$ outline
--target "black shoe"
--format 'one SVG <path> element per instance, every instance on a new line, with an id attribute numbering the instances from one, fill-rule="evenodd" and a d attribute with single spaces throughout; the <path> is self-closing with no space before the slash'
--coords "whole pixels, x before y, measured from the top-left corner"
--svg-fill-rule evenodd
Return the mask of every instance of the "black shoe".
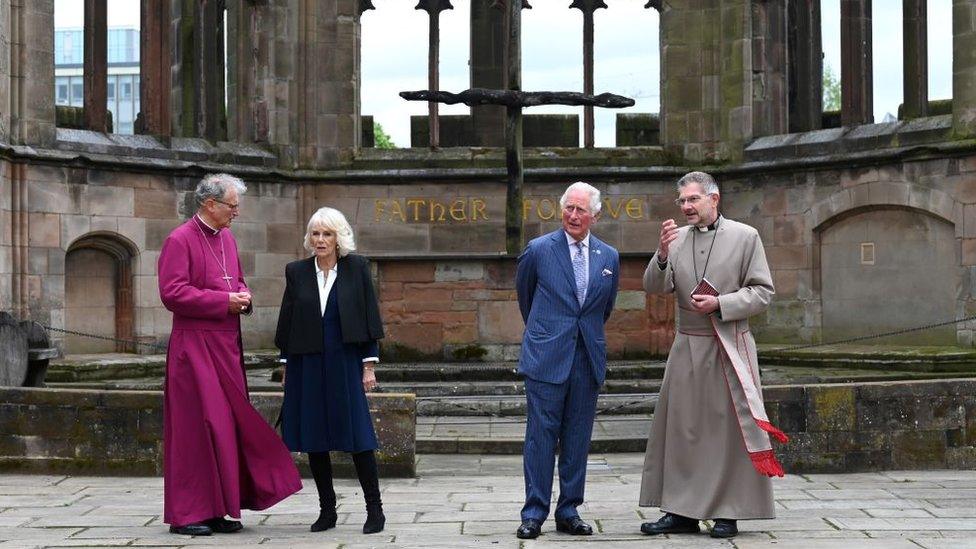
<path id="1" fill-rule="evenodd" d="M 593 530 L 591 526 L 585 522 L 579 517 L 579 516 L 576 516 L 563 520 L 556 519 L 556 530 L 560 532 L 572 535 L 583 535 L 588 536 L 593 534 Z"/>
<path id="2" fill-rule="evenodd" d="M 202 523 L 195 523 L 182 526 L 169 526 L 169 532 L 173 534 L 196 536 L 208 536 L 212 535 L 213 531 L 210 527 Z"/>
<path id="3" fill-rule="evenodd" d="M 322 509 L 318 518 L 310 527 L 310 532 L 316 532 L 328 530 L 334 528 L 337 522 L 337 514 L 334 507 L 330 509 Z"/>
<path id="4" fill-rule="evenodd" d="M 203 522 L 208 527 L 215 533 L 225 534 L 237 532 L 244 528 L 241 522 L 229 520 L 222 517 L 217 517 Z"/>
<path id="5" fill-rule="evenodd" d="M 383 531 L 385 524 L 385 516 L 382 509 L 382 505 L 378 503 L 367 504 L 367 517 L 362 530 L 364 534 L 373 534 Z"/>
<path id="6" fill-rule="evenodd" d="M 738 532 L 736 520 L 728 519 L 715 519 L 714 524 L 709 535 L 713 538 L 730 538 L 736 536 Z"/>
<path id="7" fill-rule="evenodd" d="M 521 525 L 518 528 L 516 534 L 519 539 L 536 539 L 541 533 L 541 524 L 539 521 L 532 519 L 527 519 L 522 521 Z"/>
<path id="8" fill-rule="evenodd" d="M 652 523 L 650 522 L 641 524 L 641 532 L 648 535 L 689 533 L 696 533 L 700 532 L 698 520 L 670 513 L 667 513 L 657 521 Z"/>

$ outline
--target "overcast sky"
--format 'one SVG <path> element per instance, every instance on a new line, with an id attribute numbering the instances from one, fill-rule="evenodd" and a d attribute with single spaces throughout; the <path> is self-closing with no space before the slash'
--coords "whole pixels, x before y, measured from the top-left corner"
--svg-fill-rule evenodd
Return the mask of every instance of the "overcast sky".
<path id="1" fill-rule="evenodd" d="M 427 89 L 427 54 L 428 28 L 426 12 L 414 9 L 417 0 L 373 0 L 377 10 L 365 12 L 362 21 L 362 113 L 376 118 L 398 146 L 409 146 L 409 115 L 426 113 L 426 103 L 407 102 L 398 97 L 398 91 Z M 595 92 L 607 91 L 635 98 L 637 105 L 624 111 L 657 113 L 659 104 L 658 13 L 642 7 L 646 0 L 605 0 L 609 7 L 595 12 Z M 523 11 L 523 90 L 582 91 L 582 15 L 580 10 L 567 8 L 571 0 L 533 0 L 533 9 Z M 894 115 L 902 98 L 902 13 L 900 0 L 878 0 L 873 3 L 873 51 L 875 120 L 880 122 L 888 112 Z M 441 13 L 440 89 L 457 92 L 468 88 L 469 0 L 452 0 L 455 9 Z M 928 0 L 929 62 L 929 98 L 951 98 L 951 0 Z M 839 78 L 840 65 L 839 0 L 821 0 L 824 58 Z M 127 0 L 108 0 L 109 26 L 139 26 L 138 2 Z M 59 27 L 81 27 L 83 0 L 55 0 L 55 25 Z M 596 109 L 596 146 L 614 146 L 614 109 Z M 529 113 L 579 113 L 582 120 L 582 108 L 552 106 L 527 109 Z M 441 106 L 441 114 L 467 114 L 467 106 Z"/>

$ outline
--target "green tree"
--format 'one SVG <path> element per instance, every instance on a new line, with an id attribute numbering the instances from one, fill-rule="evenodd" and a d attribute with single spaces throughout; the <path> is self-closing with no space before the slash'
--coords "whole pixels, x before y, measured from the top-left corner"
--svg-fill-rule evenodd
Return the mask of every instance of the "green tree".
<path id="1" fill-rule="evenodd" d="M 381 124 L 374 121 L 374 142 L 375 148 L 384 149 L 391 149 L 396 148 L 396 144 L 392 141 L 390 136 L 386 134 Z"/>
<path id="2" fill-rule="evenodd" d="M 834 73 L 829 64 L 825 63 L 823 67 L 823 111 L 839 111 L 841 108 L 841 87 L 839 79 Z"/>

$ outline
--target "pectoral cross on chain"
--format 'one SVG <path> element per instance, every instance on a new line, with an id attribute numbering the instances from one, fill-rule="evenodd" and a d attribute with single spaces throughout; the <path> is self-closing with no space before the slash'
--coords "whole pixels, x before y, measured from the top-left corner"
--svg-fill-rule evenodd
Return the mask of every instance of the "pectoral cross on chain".
<path id="1" fill-rule="evenodd" d="M 228 275 L 225 272 L 225 274 L 222 278 L 226 283 L 229 289 L 232 289 L 230 281 L 232 280 L 232 277 Z"/>

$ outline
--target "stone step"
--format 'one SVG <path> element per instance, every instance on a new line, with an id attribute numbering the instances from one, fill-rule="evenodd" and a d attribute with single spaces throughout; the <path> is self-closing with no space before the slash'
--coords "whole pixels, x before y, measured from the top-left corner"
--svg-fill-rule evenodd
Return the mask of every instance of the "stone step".
<path id="1" fill-rule="evenodd" d="M 416 446 L 418 454 L 501 454 L 516 455 L 522 453 L 524 443 L 525 419 L 505 418 L 468 417 L 418 417 Z M 598 415 L 594 422 L 590 453 L 633 452 L 644 452 L 651 421 L 651 414 L 628 414 L 624 415 Z"/>
<path id="2" fill-rule="evenodd" d="M 526 401 L 524 396 L 456 396 L 452 397 L 417 397 L 417 417 L 473 417 L 478 416 L 520 418 L 524 420 L 526 412 Z M 657 401 L 658 394 L 636 393 L 624 393 L 620 394 L 603 394 L 599 396 L 597 406 L 598 414 L 610 415 L 651 414 Z"/>
<path id="3" fill-rule="evenodd" d="M 380 380 L 380 387 L 382 392 L 413 393 L 420 397 L 488 396 L 507 396 L 524 395 L 524 386 L 521 381 L 513 382 L 485 381 L 463 382 L 387 382 L 380 372 L 376 375 Z M 623 393 L 657 393 L 661 383 L 659 379 L 641 380 L 618 380 L 608 379 L 601 389 L 602 393 L 618 394 Z"/>

